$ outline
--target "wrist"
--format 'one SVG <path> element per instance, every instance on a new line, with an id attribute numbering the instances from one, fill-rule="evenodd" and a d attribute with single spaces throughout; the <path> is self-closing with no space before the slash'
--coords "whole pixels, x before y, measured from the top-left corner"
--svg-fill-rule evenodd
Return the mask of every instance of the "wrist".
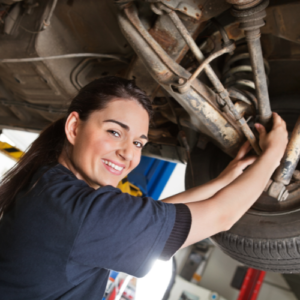
<path id="1" fill-rule="evenodd" d="M 261 158 L 268 162 L 268 164 L 273 165 L 275 169 L 276 168 L 280 165 L 280 160 L 281 162 L 282 155 L 279 155 L 277 151 L 272 148 L 269 148 L 262 152 Z"/>

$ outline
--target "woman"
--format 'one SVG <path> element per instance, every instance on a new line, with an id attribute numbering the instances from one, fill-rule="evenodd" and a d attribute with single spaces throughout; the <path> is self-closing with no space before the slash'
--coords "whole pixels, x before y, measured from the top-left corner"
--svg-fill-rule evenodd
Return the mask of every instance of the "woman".
<path id="1" fill-rule="evenodd" d="M 112 76 L 94 81 L 82 89 L 72 102 L 66 118 L 58 120 L 45 129 L 20 161 L 5 177 L 0 188 L 1 210 L 3 214 L 0 224 L 0 294 L 2 299 L 100 299 L 104 292 L 110 268 L 137 276 L 142 276 L 147 273 L 154 259 L 169 259 L 177 250 L 231 227 L 258 198 L 281 159 L 287 142 L 285 123 L 275 113 L 273 130 L 267 135 L 262 125 L 256 124 L 263 153 L 259 158 L 245 157 L 250 147 L 246 142 L 235 158 L 219 177 L 207 184 L 190 190 L 161 201 L 122 194 L 116 187 L 119 181 L 138 165 L 143 147 L 147 141 L 148 125 L 152 114 L 151 103 L 144 93 L 130 81 Z M 242 171 L 251 164 L 245 172 Z"/>

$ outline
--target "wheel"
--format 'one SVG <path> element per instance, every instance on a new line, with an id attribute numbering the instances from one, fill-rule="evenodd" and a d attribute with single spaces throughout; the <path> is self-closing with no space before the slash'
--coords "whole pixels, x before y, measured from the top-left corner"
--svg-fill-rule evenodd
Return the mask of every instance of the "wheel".
<path id="1" fill-rule="evenodd" d="M 282 273 L 300 273 L 300 199 L 296 199 L 292 201 L 280 202 L 264 193 L 245 215 L 228 231 L 219 233 L 212 238 L 226 254 L 248 266 L 258 269 Z M 191 160 L 194 174 L 194 178 L 196 185 L 202 184 L 216 177 L 223 170 L 230 160 L 230 158 L 215 146 L 210 143 L 204 151 L 196 147 L 191 154 Z M 272 102 L 272 110 L 278 112 L 287 123 L 288 129 L 290 133 L 300 113 L 300 105 L 299 101 L 291 97 L 288 99 L 274 99 Z M 187 168 L 185 181 L 187 189 L 192 187 L 192 179 L 189 165 Z M 238 201 L 238 194 L 235 200 Z"/>

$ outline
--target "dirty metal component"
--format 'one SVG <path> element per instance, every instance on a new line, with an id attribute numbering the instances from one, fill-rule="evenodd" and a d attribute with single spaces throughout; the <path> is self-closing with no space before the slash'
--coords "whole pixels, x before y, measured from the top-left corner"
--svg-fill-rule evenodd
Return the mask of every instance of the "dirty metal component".
<path id="1" fill-rule="evenodd" d="M 216 18 L 212 18 L 211 21 L 217 28 L 219 32 L 222 37 L 223 42 L 224 46 L 230 46 L 228 45 L 232 44 L 232 42 L 229 38 L 229 37 L 225 29 L 219 22 Z M 233 52 L 230 53 L 233 54 Z"/>
<path id="2" fill-rule="evenodd" d="M 42 30 L 44 30 L 50 25 L 50 21 L 52 17 L 54 10 L 57 4 L 58 0 L 53 0 L 52 4 L 49 11 L 47 18 L 43 21 L 42 28 Z"/>
<path id="3" fill-rule="evenodd" d="M 225 53 L 231 52 L 235 49 L 235 45 L 229 41 L 224 48 L 214 53 L 204 60 L 204 57 L 201 51 L 175 12 L 167 8 L 163 5 L 157 5 L 157 8 L 166 12 L 170 17 L 176 27 L 197 59 L 201 64 L 191 77 L 182 84 L 180 83 L 184 81 L 184 78 L 180 78 L 179 84 L 173 84 L 172 86 L 177 88 L 179 92 L 183 94 L 190 90 L 191 86 L 197 77 L 204 68 L 207 75 L 218 92 L 221 99 L 222 105 L 227 113 L 232 114 L 234 118 L 238 123 L 244 134 L 249 141 L 255 151 L 259 155 L 261 152 L 257 140 L 255 136 L 252 132 L 247 123 L 238 113 L 235 108 L 230 98 L 228 92 L 224 88 L 221 82 L 209 64 L 213 60 L 217 57 Z"/>
<path id="4" fill-rule="evenodd" d="M 137 14 L 136 7 L 132 4 L 124 8 L 124 13 L 119 13 L 119 19 L 120 27 L 123 31 L 124 35 L 142 60 L 145 65 L 152 76 L 173 98 L 177 100 L 188 113 L 192 124 L 201 132 L 212 138 L 220 148 L 231 156 L 235 155 L 243 140 L 243 136 L 240 130 L 229 116 L 223 115 L 216 101 L 217 95 L 206 86 L 198 80 L 195 80 L 192 87 L 187 93 L 183 94 L 178 93 L 171 88 L 171 84 L 178 82 L 179 78 L 189 78 L 191 74 L 173 60 L 166 53 L 143 26 Z"/>
<path id="5" fill-rule="evenodd" d="M 226 62 L 223 69 L 222 80 L 226 88 L 235 87 L 240 90 L 246 89 L 251 91 L 252 94 L 255 95 L 255 84 L 253 80 L 252 69 L 250 62 L 250 57 L 249 52 L 245 49 L 245 45 L 241 45 L 237 47 L 237 52 L 243 52 L 236 55 L 231 56 Z M 264 65 L 267 76 L 270 69 L 268 61 L 264 58 Z M 268 77 L 267 80 L 268 83 Z M 248 61 L 249 58 L 249 63 Z"/>
<path id="6" fill-rule="evenodd" d="M 280 165 L 277 169 L 273 177 L 274 180 L 283 184 L 287 185 L 289 184 L 299 160 L 300 156 L 300 116 L 297 121 L 291 136 L 291 138 L 288 144 L 284 155 Z"/>
<path id="7" fill-rule="evenodd" d="M 251 107 L 252 115 L 254 115 L 256 114 L 257 106 L 257 100 L 254 95 L 250 92 L 246 90 L 238 90 L 233 87 L 232 87 L 228 89 L 228 91 L 231 98 L 232 98 L 236 101 L 241 101 Z"/>
<path id="8" fill-rule="evenodd" d="M 265 8 L 269 5 L 269 0 L 263 0 L 259 2 L 255 0 L 253 1 L 234 1 L 228 0 L 229 3 L 234 2 L 234 7 L 231 11 L 232 15 L 240 22 L 240 28 L 244 30 L 250 56 L 252 69 L 253 71 L 255 84 L 258 101 L 259 119 L 262 124 L 267 127 L 271 127 L 271 121 L 272 115 L 269 98 L 267 83 L 262 52 L 260 40 L 260 27 L 264 26 L 263 18 L 266 16 Z"/>
<path id="9" fill-rule="evenodd" d="M 195 56 L 198 61 L 198 62 L 202 63 L 205 59 L 204 55 L 203 54 L 185 27 L 182 23 L 180 19 L 174 11 L 168 11 L 169 15 L 174 24 L 178 30 L 181 34 L 183 38 L 186 42 L 192 52 Z M 209 64 L 206 64 L 203 66 L 206 74 L 216 89 L 219 94 L 223 92 L 224 88 L 221 82 L 216 74 Z M 160 8 L 163 9 L 162 5 Z M 222 52 L 220 55 L 223 54 Z"/>
<path id="10" fill-rule="evenodd" d="M 288 198 L 289 194 L 288 190 L 287 190 L 285 185 L 282 183 L 273 181 L 270 185 L 267 191 L 270 196 L 275 198 L 279 201 L 284 201 Z"/>
<path id="11" fill-rule="evenodd" d="M 176 86 L 181 93 L 184 93 L 189 89 L 193 82 L 199 75 L 208 65 L 208 64 L 216 58 L 224 54 L 232 51 L 235 49 L 235 45 L 233 44 L 228 45 L 230 46 L 226 46 L 218 51 L 212 54 L 206 59 L 205 59 L 192 75 L 191 77 L 184 82 L 183 81 L 185 80 L 181 80 L 182 84 L 176 85 Z"/>
<path id="12" fill-rule="evenodd" d="M 191 0 L 185 0 L 184 2 L 180 0 L 148 0 L 148 2 L 152 3 L 151 8 L 155 13 L 159 15 L 163 12 L 158 8 L 156 4 L 162 4 L 166 6 L 168 8 L 173 11 L 175 10 L 180 12 L 188 16 L 197 20 L 201 19 L 202 13 L 195 1 Z"/>
<path id="13" fill-rule="evenodd" d="M 250 105 L 246 103 L 243 101 L 236 101 L 234 105 L 237 111 L 242 117 L 247 116 L 251 116 L 255 114 L 255 109 L 253 105 L 251 103 Z"/>

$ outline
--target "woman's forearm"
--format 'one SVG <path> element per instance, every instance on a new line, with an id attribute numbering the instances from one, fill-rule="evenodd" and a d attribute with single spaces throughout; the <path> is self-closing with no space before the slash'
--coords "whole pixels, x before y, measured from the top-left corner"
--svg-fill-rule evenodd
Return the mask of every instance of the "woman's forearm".
<path id="1" fill-rule="evenodd" d="M 269 180 L 279 163 L 279 159 L 274 158 L 271 152 L 267 152 L 257 159 L 255 163 L 248 168 L 244 173 L 230 184 L 222 189 L 209 199 L 201 202 L 187 203 L 192 215 L 192 224 L 190 233 L 183 247 L 184 247 L 222 231 L 228 230 L 234 223 L 238 221 L 241 217 L 253 204 L 261 194 Z"/>
<path id="2" fill-rule="evenodd" d="M 205 200 L 211 197 L 220 190 L 226 185 L 225 181 L 218 178 L 214 179 L 209 182 L 200 186 L 195 187 L 181 193 L 174 195 L 163 200 L 162 201 L 166 203 L 174 203 L 172 204 L 181 203 L 188 203 Z"/>
<path id="3" fill-rule="evenodd" d="M 250 144 L 246 142 L 240 149 L 237 154 L 237 155 L 222 172 L 217 178 L 207 183 L 200 186 L 195 187 L 184 192 L 170 197 L 162 201 L 169 203 L 189 203 L 203 200 L 207 199 L 211 197 L 220 190 L 224 187 L 230 183 L 242 173 L 244 169 L 255 161 L 256 157 L 254 156 L 247 156 L 248 152 L 251 148 Z"/>

